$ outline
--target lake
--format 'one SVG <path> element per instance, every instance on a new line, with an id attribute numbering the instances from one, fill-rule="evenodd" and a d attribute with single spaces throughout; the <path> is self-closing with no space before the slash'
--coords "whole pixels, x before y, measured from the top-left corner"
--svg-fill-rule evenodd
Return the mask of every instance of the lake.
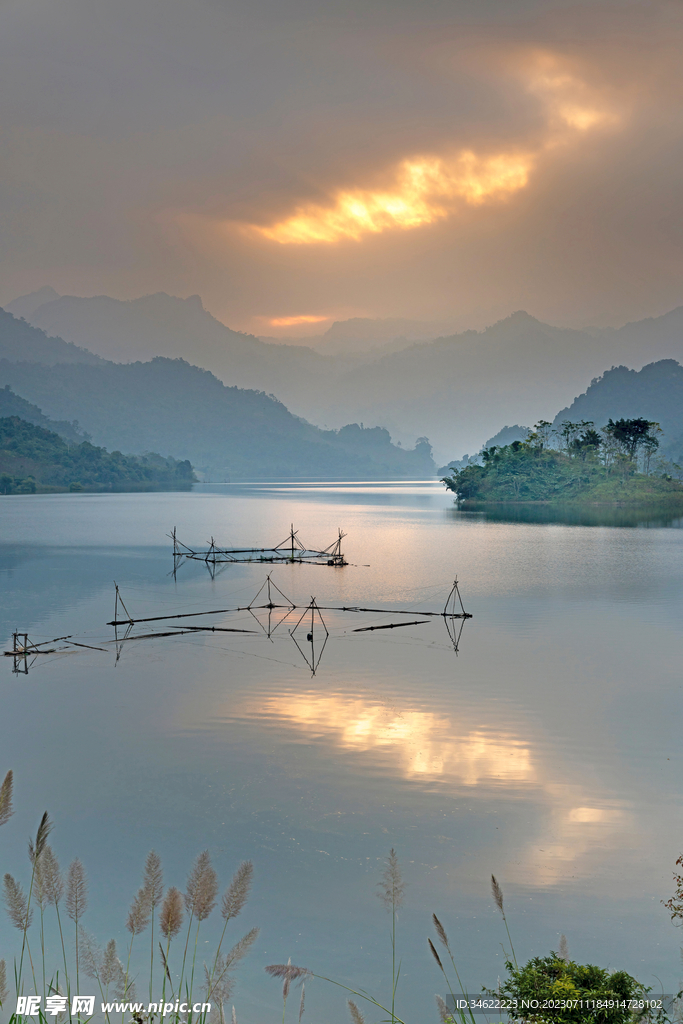
<path id="1" fill-rule="evenodd" d="M 578 522 L 459 512 L 441 484 L 430 483 L 204 485 L 190 493 L 18 496 L 0 498 L 0 566 L 3 644 L 17 628 L 37 641 L 70 635 L 85 646 L 36 658 L 26 674 L 15 674 L 9 657 L 0 664 L 0 775 L 14 768 L 16 814 L 0 833 L 3 870 L 29 881 L 25 842 L 47 808 L 56 824 L 51 842 L 63 866 L 78 855 L 89 873 L 90 901 L 83 925 L 103 943 L 113 936 L 126 948 L 125 920 L 149 848 L 162 856 L 166 881 L 182 888 L 195 855 L 208 848 L 224 886 L 242 859 L 255 862 L 254 895 L 230 932 L 231 942 L 258 924 L 260 940 L 240 969 L 232 999 L 240 1024 L 271 1024 L 282 1017 L 280 986 L 263 973 L 265 964 L 291 962 L 388 999 L 391 919 L 375 895 L 386 855 L 395 847 L 407 888 L 396 931 L 402 965 L 397 1010 L 411 1024 L 438 1019 L 433 993 L 447 994 L 426 942 L 435 910 L 449 933 L 461 977 L 471 993 L 504 975 L 505 928 L 490 894 L 491 873 L 500 881 L 517 960 L 548 954 L 566 934 L 571 959 L 627 971 L 657 990 L 677 991 L 680 939 L 660 901 L 672 895 L 672 871 L 683 844 L 681 785 L 681 676 L 683 661 L 683 532 L 680 521 Z M 307 662 L 311 644 L 290 637 L 291 617 L 269 637 L 249 611 L 213 616 L 207 623 L 251 633 L 201 633 L 122 643 L 118 660 L 113 640 L 114 579 L 133 618 L 248 605 L 268 574 L 293 603 L 388 609 L 386 614 L 322 612 L 328 635 L 315 675 Z M 174 578 L 169 530 L 189 545 L 271 546 L 286 538 L 292 523 L 309 547 L 327 547 L 342 527 L 347 566 L 231 564 L 212 575 L 202 562 L 184 562 Z M 394 610 L 440 611 L 457 574 L 468 613 L 456 651 L 442 617 L 383 631 L 352 631 L 400 621 Z M 305 1021 L 334 1024 L 349 1020 L 343 991 L 314 979 L 307 986 Z M 221 921 L 216 911 L 200 937 L 200 955 L 211 949 Z M 9 959 L 18 934 L 2 916 L 0 948 Z M 314 649 L 318 658 L 324 632 L 316 619 Z"/>

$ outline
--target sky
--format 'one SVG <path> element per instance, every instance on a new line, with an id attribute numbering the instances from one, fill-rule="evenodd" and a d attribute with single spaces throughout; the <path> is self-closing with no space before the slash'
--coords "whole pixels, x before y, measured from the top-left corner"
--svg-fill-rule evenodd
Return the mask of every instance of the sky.
<path id="1" fill-rule="evenodd" d="M 482 327 L 519 309 L 564 326 L 613 325 L 661 313 L 683 303 L 681 242 L 683 226 L 682 160 L 683 2 L 676 0 L 562 3 L 553 0 L 148 0 L 0 0 L 0 304 L 48 283 L 62 294 L 106 294 L 125 299 L 160 291 L 183 296 L 199 293 L 211 313 L 236 329 L 287 337 L 323 332 L 333 321 L 358 316 L 448 321 L 459 328 Z"/>

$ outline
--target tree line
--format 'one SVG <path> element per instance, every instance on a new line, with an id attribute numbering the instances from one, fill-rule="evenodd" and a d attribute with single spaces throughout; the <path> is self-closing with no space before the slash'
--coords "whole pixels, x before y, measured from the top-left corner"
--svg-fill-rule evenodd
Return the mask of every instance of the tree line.
<path id="1" fill-rule="evenodd" d="M 609 472 L 620 465 L 631 472 L 636 469 L 648 476 L 653 469 L 674 470 L 679 476 L 683 471 L 676 463 L 660 465 L 653 459 L 660 446 L 660 439 L 663 433 L 659 423 L 642 418 L 622 419 L 615 421 L 610 418 L 604 427 L 596 429 L 594 421 L 586 420 L 575 422 L 568 420 L 563 421 L 558 429 L 550 422 L 542 419 L 530 430 L 526 439 L 503 447 L 492 446 L 481 451 L 480 456 L 484 465 L 500 459 L 506 450 L 513 452 L 556 451 L 583 462 L 588 459 L 600 461 Z"/>

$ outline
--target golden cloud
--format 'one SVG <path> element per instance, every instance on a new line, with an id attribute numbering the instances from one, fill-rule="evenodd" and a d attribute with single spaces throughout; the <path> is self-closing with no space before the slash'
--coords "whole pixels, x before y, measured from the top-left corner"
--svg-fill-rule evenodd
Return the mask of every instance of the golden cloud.
<path id="1" fill-rule="evenodd" d="M 526 91 L 536 96 L 545 109 L 547 122 L 546 136 L 535 148 L 510 148 L 497 153 L 479 154 L 469 147 L 448 157 L 429 155 L 414 156 L 403 160 L 389 173 L 393 183 L 386 189 L 335 190 L 328 205 L 310 204 L 297 208 L 291 216 L 268 226 L 250 225 L 250 230 L 265 238 L 283 244 L 333 243 L 346 239 L 358 240 L 365 235 L 379 233 L 392 229 L 411 229 L 430 224 L 450 216 L 462 205 L 474 206 L 507 199 L 528 186 L 531 173 L 542 153 L 592 129 L 615 122 L 617 118 L 600 97 L 577 76 L 564 68 L 552 54 L 536 53 L 529 60 L 532 70 L 526 70 Z"/>
<path id="2" fill-rule="evenodd" d="M 293 316 L 277 318 L 273 318 L 269 320 L 270 325 L 281 327 L 292 326 L 300 324 L 317 323 L 324 322 L 330 318 L 326 316 L 312 315 L 301 315 L 297 316 Z"/>
<path id="3" fill-rule="evenodd" d="M 529 744 L 504 731 L 488 731 L 478 727 L 458 733 L 449 717 L 420 710 L 388 711 L 384 705 L 359 698 L 324 695 L 310 691 L 293 699 L 287 696 L 271 696 L 259 712 L 303 731 L 307 736 L 312 731 L 322 735 L 338 749 L 357 752 L 384 751 L 395 759 L 399 773 L 406 779 L 446 779 L 467 786 L 475 786 L 486 780 L 519 784 L 536 780 Z"/>
<path id="4" fill-rule="evenodd" d="M 412 228 L 431 223 L 448 215 L 458 199 L 473 206 L 492 198 L 508 195 L 526 186 L 533 161 L 531 154 L 501 154 L 490 157 L 478 157 L 472 150 L 465 150 L 450 160 L 434 157 L 414 158 L 401 162 L 395 174 L 395 185 L 387 191 L 356 190 L 338 192 L 331 207 L 312 205 L 300 209 L 291 217 L 270 227 L 254 228 L 263 236 L 281 243 L 335 242 L 341 238 L 357 239 L 368 233 L 378 233 L 393 227 Z"/>

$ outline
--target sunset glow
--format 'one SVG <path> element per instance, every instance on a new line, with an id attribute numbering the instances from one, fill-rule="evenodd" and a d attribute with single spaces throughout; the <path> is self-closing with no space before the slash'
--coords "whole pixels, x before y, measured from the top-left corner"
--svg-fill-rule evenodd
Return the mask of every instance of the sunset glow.
<path id="1" fill-rule="evenodd" d="M 531 173 L 542 154 L 589 130 L 616 120 L 615 115 L 602 104 L 584 82 L 561 67 L 553 54 L 540 53 L 531 59 L 537 70 L 526 80 L 526 91 L 535 95 L 546 110 L 548 125 L 545 139 L 533 149 L 508 150 L 491 155 L 481 155 L 467 148 L 450 157 L 423 155 L 404 159 L 392 172 L 392 184 L 386 189 L 342 189 L 331 194 L 329 205 L 311 204 L 298 207 L 290 217 L 269 226 L 252 225 L 251 229 L 263 237 L 284 244 L 334 243 L 346 239 L 358 240 L 365 235 L 380 233 L 390 229 L 410 229 L 434 223 L 455 213 L 464 205 L 474 206 L 507 199 L 528 186 Z"/>
<path id="2" fill-rule="evenodd" d="M 432 223 L 449 215 L 458 203 L 477 205 L 491 199 L 502 198 L 526 186 L 534 158 L 528 154 L 501 154 L 491 157 L 479 157 L 469 149 L 450 160 L 433 157 L 404 160 L 396 171 L 394 187 L 385 191 L 356 190 L 339 192 L 330 208 L 317 205 L 302 207 L 290 218 L 271 227 L 255 228 L 263 236 L 281 243 L 335 242 L 341 238 L 357 239 L 368 233 L 378 233 L 390 228 L 412 228 Z"/>
<path id="3" fill-rule="evenodd" d="M 389 713 L 384 705 L 359 698 L 313 693 L 299 695 L 294 702 L 288 697 L 270 697 L 260 710 L 307 733 L 312 729 L 325 736 L 327 742 L 342 750 L 361 752 L 383 750 L 394 763 L 394 770 L 405 779 L 445 779 L 467 786 L 476 786 L 485 781 L 499 785 L 524 785 L 537 779 L 528 744 L 508 732 L 474 728 L 457 733 L 450 717 L 415 709 Z"/>
<path id="4" fill-rule="evenodd" d="M 618 116 L 606 105 L 604 97 L 597 97 L 584 81 L 561 66 L 554 54 L 540 53 L 535 56 L 536 72 L 528 82 L 527 91 L 538 97 L 548 112 L 550 127 L 556 131 L 566 127 L 575 132 L 584 132 L 599 126 L 616 122 Z M 548 140 L 550 145 L 558 141 L 564 141 L 560 135 L 560 139 L 552 138 Z"/>
<path id="5" fill-rule="evenodd" d="M 294 326 L 300 324 L 322 323 L 330 318 L 326 316 L 310 315 L 300 315 L 298 316 L 293 316 L 277 318 L 273 318 L 268 321 L 271 326 L 280 327 Z"/>

